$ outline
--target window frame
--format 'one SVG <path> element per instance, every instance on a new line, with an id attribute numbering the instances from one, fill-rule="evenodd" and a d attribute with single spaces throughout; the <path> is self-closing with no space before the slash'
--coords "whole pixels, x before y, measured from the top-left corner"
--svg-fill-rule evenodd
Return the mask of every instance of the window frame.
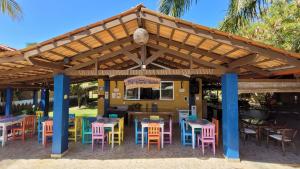
<path id="1" fill-rule="evenodd" d="M 131 99 L 127 98 L 127 90 L 129 90 L 125 88 L 125 96 L 124 100 L 140 100 L 140 88 L 138 88 L 138 98 L 136 99 Z"/>
<path id="2" fill-rule="evenodd" d="M 174 85 L 174 81 L 161 81 L 160 84 L 160 99 L 158 100 L 174 100 L 174 87 L 175 89 Z M 166 99 L 168 98 L 163 99 L 161 93 L 162 95 L 162 86 L 161 88 L 162 83 L 172 83 L 173 88 L 172 89 L 172 98 L 170 99 Z"/>

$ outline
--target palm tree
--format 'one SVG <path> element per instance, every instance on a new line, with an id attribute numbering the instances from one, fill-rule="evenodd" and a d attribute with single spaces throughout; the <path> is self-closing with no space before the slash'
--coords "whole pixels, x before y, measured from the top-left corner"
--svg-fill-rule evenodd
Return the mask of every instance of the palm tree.
<path id="1" fill-rule="evenodd" d="M 234 33 L 235 32 L 240 28 L 248 24 L 252 21 L 254 21 L 257 17 L 263 13 L 268 6 L 269 3 L 272 3 L 272 0 L 230 0 L 230 1 L 225 19 L 221 24 L 220 29 L 225 31 Z M 197 0 L 160 0 L 160 2 L 159 11 L 165 14 L 170 15 L 176 17 L 181 17 L 184 13 L 188 11 L 193 4 L 197 4 Z"/>
<path id="2" fill-rule="evenodd" d="M 12 19 L 16 19 L 21 17 L 22 13 L 21 7 L 19 5 L 15 0 L 0 0 L 0 9 L 1 13 L 6 14 L 8 14 Z"/>

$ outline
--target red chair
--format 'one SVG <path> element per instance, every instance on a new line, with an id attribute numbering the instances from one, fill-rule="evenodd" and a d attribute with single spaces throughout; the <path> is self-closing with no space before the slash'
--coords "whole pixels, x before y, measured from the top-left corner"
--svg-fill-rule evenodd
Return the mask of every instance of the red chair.
<path id="1" fill-rule="evenodd" d="M 34 133 L 35 121 L 35 116 L 31 115 L 27 115 L 29 116 L 26 116 L 22 122 L 17 126 L 15 126 L 12 130 L 13 139 L 15 140 L 18 139 L 22 139 L 24 142 L 27 133 L 29 133 L 31 138 L 32 136 L 33 138 Z"/>
<path id="2" fill-rule="evenodd" d="M 211 125 L 207 125 L 202 128 L 202 130 L 201 135 L 198 135 L 197 140 L 199 148 L 200 146 L 200 140 L 202 145 L 201 147 L 202 147 L 203 156 L 204 154 L 204 148 L 206 145 L 210 145 L 211 144 L 213 148 L 213 152 L 215 156 L 215 125 L 213 124 Z"/>
<path id="3" fill-rule="evenodd" d="M 104 123 L 103 123 L 96 122 L 92 123 L 92 149 L 94 152 L 94 143 L 97 139 L 98 140 L 100 141 L 101 139 L 102 147 L 102 151 L 103 151 L 105 139 L 108 136 L 107 133 L 105 135 L 104 124 Z"/>
<path id="4" fill-rule="evenodd" d="M 161 135 L 160 132 L 160 124 L 158 123 L 149 123 L 148 128 L 148 152 L 150 149 L 150 144 L 157 144 L 158 151 L 159 149 L 160 151 L 160 143 L 161 145 L 160 140 Z"/>
<path id="5" fill-rule="evenodd" d="M 52 137 L 53 135 L 53 122 L 52 120 L 48 120 L 44 122 L 42 123 L 44 123 L 43 126 L 43 144 L 45 148 L 47 144 L 47 141 L 48 137 Z"/>

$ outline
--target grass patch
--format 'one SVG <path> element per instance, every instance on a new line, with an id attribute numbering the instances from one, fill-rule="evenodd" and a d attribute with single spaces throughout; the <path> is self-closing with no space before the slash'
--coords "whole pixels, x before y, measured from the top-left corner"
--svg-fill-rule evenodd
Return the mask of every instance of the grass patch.
<path id="1" fill-rule="evenodd" d="M 96 117 L 98 112 L 98 111 L 97 107 L 88 107 L 82 106 L 81 108 L 75 107 L 73 107 L 69 108 L 69 114 L 75 114 L 75 116 L 82 117 Z M 53 112 L 49 112 L 49 116 L 52 117 L 53 117 Z"/>

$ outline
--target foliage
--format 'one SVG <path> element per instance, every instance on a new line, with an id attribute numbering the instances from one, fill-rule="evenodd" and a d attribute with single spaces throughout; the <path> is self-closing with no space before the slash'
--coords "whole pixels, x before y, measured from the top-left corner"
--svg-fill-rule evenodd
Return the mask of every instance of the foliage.
<path id="1" fill-rule="evenodd" d="M 181 17 L 184 13 L 188 11 L 192 5 L 192 4 L 197 3 L 197 0 L 160 0 L 160 2 L 159 11 L 165 14 L 170 15 L 176 17 Z"/>
<path id="2" fill-rule="evenodd" d="M 20 18 L 22 15 L 22 10 L 18 3 L 14 0 L 0 0 L 0 9 L 1 13 L 6 14 L 8 14 L 11 18 L 16 19 Z"/>
<path id="3" fill-rule="evenodd" d="M 70 91 L 71 95 L 77 95 L 77 100 L 79 109 L 81 106 L 81 102 L 82 98 L 86 93 L 87 92 L 82 86 L 82 84 L 74 84 L 72 85 L 71 86 Z"/>
<path id="4" fill-rule="evenodd" d="M 237 34 L 248 38 L 263 42 L 270 45 L 285 49 L 286 50 L 291 50 L 295 52 L 300 52 L 300 9 L 295 1 L 289 2 L 281 1 L 277 0 L 279 1 L 273 3 L 263 16 L 262 14 L 260 19 L 238 31 Z"/>

